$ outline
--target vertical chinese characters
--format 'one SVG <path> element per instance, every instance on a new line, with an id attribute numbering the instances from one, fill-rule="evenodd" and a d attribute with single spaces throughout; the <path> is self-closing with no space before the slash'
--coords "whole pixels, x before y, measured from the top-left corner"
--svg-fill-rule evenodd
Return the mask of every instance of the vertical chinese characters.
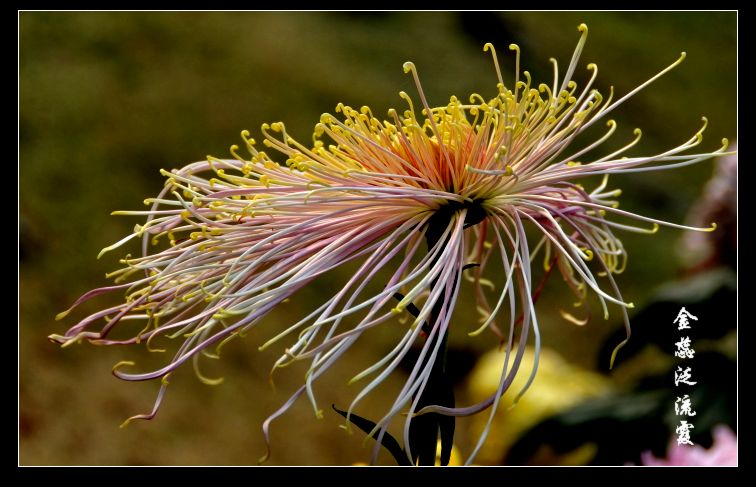
<path id="1" fill-rule="evenodd" d="M 688 393 L 677 397 L 674 404 L 674 411 L 677 416 L 692 417 L 697 414 Z M 679 341 L 675 343 L 676 349 L 674 354 L 678 359 L 687 360 L 694 358 L 695 351 L 691 345 L 691 340 L 690 336 L 682 336 Z M 674 373 L 674 379 L 675 387 L 681 387 L 681 385 L 692 386 L 698 382 L 692 380 L 692 371 L 690 366 L 685 367 L 678 365 Z M 690 436 L 690 430 L 694 429 L 694 425 L 686 420 L 681 419 L 675 431 L 677 436 L 677 445 L 693 445 Z M 687 330 L 691 329 L 691 324 L 690 320 L 698 321 L 698 318 L 689 312 L 683 307 L 679 312 L 673 323 L 678 325 L 678 331 Z"/>

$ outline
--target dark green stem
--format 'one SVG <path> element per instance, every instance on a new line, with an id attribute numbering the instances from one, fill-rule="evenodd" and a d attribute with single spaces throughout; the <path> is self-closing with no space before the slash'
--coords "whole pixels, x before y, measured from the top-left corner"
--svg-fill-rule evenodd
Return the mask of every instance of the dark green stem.
<path id="1" fill-rule="evenodd" d="M 428 344 L 428 352 L 420 369 L 425 370 L 430 359 L 430 350 L 436 349 L 436 343 L 441 340 L 425 386 L 417 402 L 416 411 L 430 405 L 438 405 L 451 408 L 455 406 L 453 384 L 447 372 L 448 330 L 441 334 L 432 334 L 432 329 L 441 313 L 445 299 L 439 299 L 434 305 L 429 317 L 421 326 L 424 333 L 433 343 Z M 437 413 L 428 413 L 416 417 L 410 422 L 408 447 L 412 455 L 412 465 L 435 465 L 437 445 L 440 438 L 441 444 L 440 465 L 448 465 L 452 450 L 455 427 L 455 418 Z M 464 224 L 465 228 L 481 223 L 486 215 L 478 200 L 470 202 L 460 203 L 453 202 L 439 208 L 429 221 L 425 230 L 426 241 L 429 253 L 437 245 L 458 211 L 467 210 Z M 390 434 L 385 433 L 380 444 L 390 452 L 400 466 L 408 464 L 406 452 Z M 375 423 L 352 413 L 348 420 L 368 434 L 375 428 Z M 421 311 L 411 302 L 406 309 L 413 316 L 418 317 Z M 334 411 L 347 418 L 347 413 L 333 406 Z M 405 297 L 400 293 L 395 293 L 394 297 L 401 301 Z M 464 265 L 462 269 L 473 267 L 480 264 L 473 263 Z M 431 282 L 432 289 L 438 284 L 438 278 Z M 448 244 L 449 236 L 444 238 L 444 244 Z M 431 267 L 437 262 L 433 259 Z M 372 436 L 377 440 L 377 433 Z"/>
<path id="2" fill-rule="evenodd" d="M 437 444 L 440 436 L 441 444 L 440 465 L 448 465 L 451 454 L 456 418 L 436 413 L 428 413 L 417 417 L 412 420 L 409 431 L 409 446 L 414 463 L 420 465 L 435 465 Z M 436 322 L 444 305 L 444 299 L 439 299 L 434 305 L 429 318 L 423 326 L 423 330 L 434 343 L 429 344 L 428 351 L 434 349 L 437 341 L 441 340 L 438 353 L 431 367 L 430 375 L 418 401 L 416 411 L 430 405 L 438 405 L 446 407 L 455 407 L 455 400 L 453 386 L 446 369 L 447 362 L 448 330 L 441 334 L 431 335 L 432 327 Z M 429 220 L 425 235 L 429 253 L 437 245 L 457 212 L 466 208 L 465 228 L 481 222 L 486 216 L 478 201 L 469 203 L 454 203 L 443 206 Z M 430 287 L 435 288 L 439 281 L 434 280 Z M 448 243 L 450 236 L 446 236 L 444 243 Z M 422 368 L 426 368 L 429 355 Z"/>

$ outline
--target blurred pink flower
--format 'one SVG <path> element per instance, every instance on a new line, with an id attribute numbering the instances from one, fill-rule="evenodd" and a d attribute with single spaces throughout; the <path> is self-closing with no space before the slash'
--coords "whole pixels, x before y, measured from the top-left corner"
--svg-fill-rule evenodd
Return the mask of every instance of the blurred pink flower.
<path id="1" fill-rule="evenodd" d="M 642 452 L 641 457 L 641 463 L 646 466 L 737 466 L 737 439 L 735 434 L 729 427 L 721 425 L 714 428 L 713 434 L 714 440 L 712 445 L 708 450 L 700 446 L 677 445 L 673 438 L 668 449 L 667 458 L 656 458 L 650 451 Z"/>

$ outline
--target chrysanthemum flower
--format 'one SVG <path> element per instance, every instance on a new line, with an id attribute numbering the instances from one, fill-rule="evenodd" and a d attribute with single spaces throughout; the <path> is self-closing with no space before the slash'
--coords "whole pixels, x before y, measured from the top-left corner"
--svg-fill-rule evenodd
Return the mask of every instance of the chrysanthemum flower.
<path id="1" fill-rule="evenodd" d="M 404 421 L 404 451 L 416 463 L 411 425 L 432 412 L 447 418 L 489 410 L 490 419 L 518 370 L 527 343 L 532 340 L 537 356 L 521 394 L 536 375 L 540 337 L 534 302 L 540 290 L 530 265 L 541 255 L 548 275 L 557 269 L 582 304 L 594 292 L 607 316 L 610 304 L 618 308 L 629 330 L 626 302 L 612 276 L 624 270 L 627 252 L 613 230 L 654 233 L 660 225 L 701 231 L 617 209 L 618 190 L 607 189 L 608 175 L 677 168 L 705 160 L 725 151 L 691 152 L 701 141 L 704 127 L 676 148 L 646 157 L 621 157 L 640 140 L 640 129 L 623 148 L 586 161 L 615 132 L 616 123 L 607 117 L 615 108 L 681 62 L 685 56 L 616 101 L 592 88 L 598 66 L 588 64 L 589 78 L 581 90 L 573 79 L 587 35 L 587 26 L 579 26 L 581 36 L 568 67 L 561 78 L 555 59 L 553 84 L 534 84 L 528 71 L 519 72 L 519 48 L 514 44 L 516 80 L 511 88 L 505 87 L 493 45 L 483 47 L 492 52 L 498 83 L 491 99 L 475 94 L 465 101 L 452 96 L 447 106 L 429 107 L 413 63 L 404 63 L 416 84 L 421 105 L 400 93 L 410 107 L 402 113 L 390 109 L 388 122 L 375 117 L 367 106 L 358 110 L 339 104 L 334 115 L 324 114 L 315 126 L 312 145 L 293 140 L 282 122 L 262 125 L 263 146 L 284 155 L 279 161 L 260 149 L 247 131 L 241 133 L 251 157 L 245 160 L 232 145 L 233 159 L 209 158 L 163 174 L 168 179 L 160 195 L 145 201 L 150 210 L 115 212 L 122 215 L 146 215 L 146 222 L 102 254 L 136 238 L 142 238 L 142 256 L 123 258 L 124 268 L 112 273 L 117 285 L 89 291 L 73 305 L 111 291 L 125 292 L 125 302 L 87 316 L 63 334 L 50 337 L 65 346 L 83 340 L 102 345 L 151 343 L 158 336 L 172 337 L 180 343 L 166 366 L 145 373 L 126 372 L 127 361 L 113 367 L 116 377 L 133 381 L 164 378 L 190 360 L 204 382 L 196 364 L 202 355 L 214 357 L 225 343 L 259 324 L 272 309 L 327 272 L 353 262 L 360 265 L 347 282 L 301 320 L 285 328 L 262 347 L 282 341 L 288 345 L 273 369 L 300 361 L 310 361 L 302 386 L 262 425 L 267 440 L 271 421 L 285 413 L 299 396 L 307 394 L 317 414 L 321 414 L 312 386 L 365 332 L 401 315 L 412 315 L 393 349 L 374 365 L 356 374 L 351 382 L 364 382 L 346 414 L 393 373 L 414 344 L 420 344 L 419 357 L 391 407 L 375 422 L 376 454 L 390 422 L 398 416 Z M 506 355 L 497 391 L 479 404 L 458 408 L 449 400 L 436 402 L 426 393 L 445 354 L 446 338 L 464 278 L 472 284 L 481 326 L 467 332 L 474 337 L 489 329 L 500 337 L 491 341 L 492 348 L 505 343 Z M 602 120 L 608 129 L 596 142 L 575 147 L 574 138 Z M 130 339 L 111 338 L 111 331 L 128 320 L 141 320 L 145 327 Z M 590 175 L 604 175 L 603 182 L 590 192 L 575 181 Z M 167 387 L 164 379 L 153 412 L 133 418 L 154 418 Z M 486 437 L 487 428 L 468 458 L 470 463 Z M 493 281 L 481 277 L 493 266 L 498 270 Z M 380 279 L 380 292 L 365 292 L 376 279 Z M 566 320 L 581 323 L 587 318 L 565 313 Z M 429 442 L 436 446 L 435 428 Z"/>

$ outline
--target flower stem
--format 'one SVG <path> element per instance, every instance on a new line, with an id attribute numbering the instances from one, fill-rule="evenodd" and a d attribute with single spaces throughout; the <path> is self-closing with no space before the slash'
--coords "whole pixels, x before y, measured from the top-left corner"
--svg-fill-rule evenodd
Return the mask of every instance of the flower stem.
<path id="1" fill-rule="evenodd" d="M 415 465 L 435 465 L 438 442 L 440 437 L 441 444 L 440 465 L 448 465 L 450 459 L 455 428 L 455 418 L 437 413 L 428 413 L 414 418 L 409 429 L 409 448 Z M 435 304 L 428 319 L 424 325 L 424 332 L 434 340 L 441 340 L 439 346 L 440 352 L 436 355 L 426 386 L 422 391 L 417 404 L 417 410 L 429 405 L 439 405 L 447 407 L 455 407 L 453 385 L 447 372 L 448 330 L 442 334 L 430 335 L 431 327 L 435 325 L 443 307 L 443 301 L 439 300 Z M 452 205 L 446 205 L 437 211 L 430 219 L 425 233 L 428 251 L 435 247 L 458 209 Z M 432 287 L 439 283 L 433 280 Z M 435 343 L 431 343 L 429 348 L 434 348 Z"/>

